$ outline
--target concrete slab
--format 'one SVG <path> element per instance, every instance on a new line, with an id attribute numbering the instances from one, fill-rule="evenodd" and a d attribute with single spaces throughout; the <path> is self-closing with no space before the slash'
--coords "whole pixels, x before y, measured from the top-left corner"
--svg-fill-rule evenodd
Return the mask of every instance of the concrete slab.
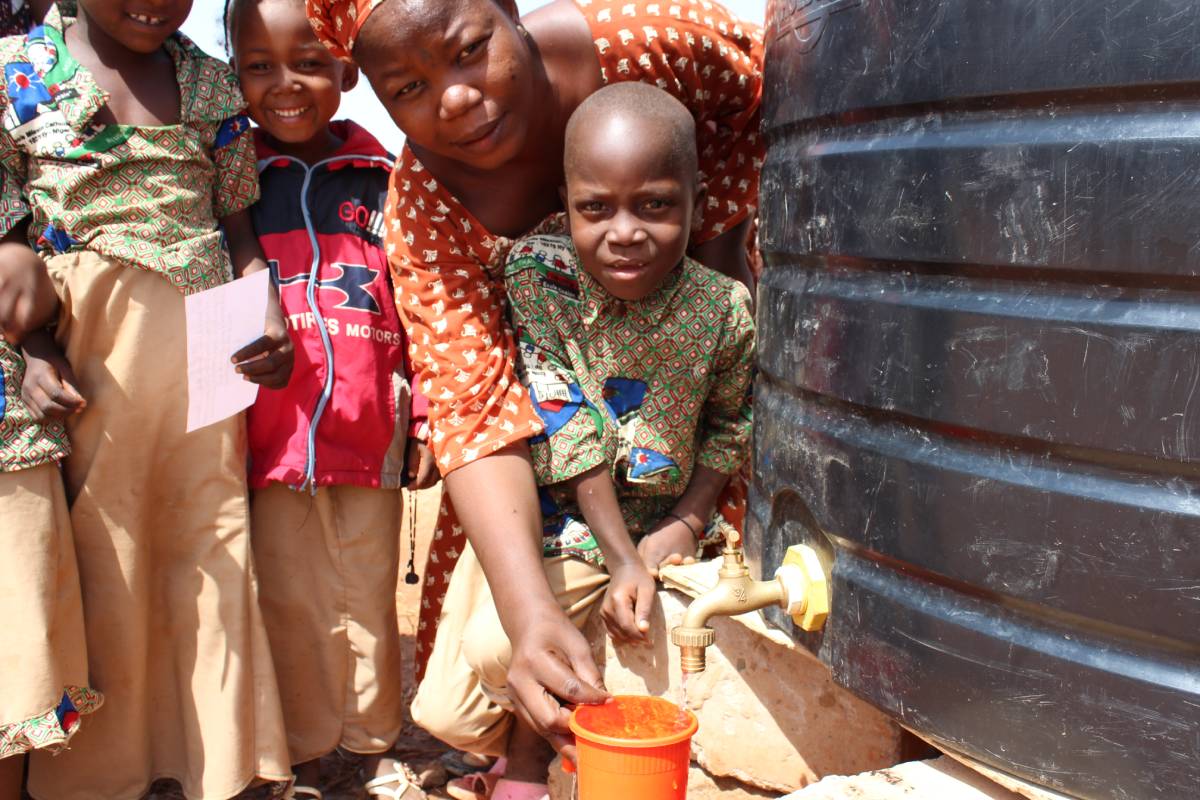
<path id="1" fill-rule="evenodd" d="M 901 761 L 901 730 L 891 719 L 834 683 L 826 666 L 788 637 L 766 625 L 760 614 L 752 613 L 733 619 L 713 619 L 718 641 L 709 651 L 707 671 L 689 679 L 687 705 L 700 719 L 700 728 L 693 742 L 693 756 L 709 774 L 734 778 L 750 786 L 782 793 L 811 784 L 830 774 L 853 774 L 886 767 Z M 598 615 L 594 616 L 588 631 L 610 691 L 620 694 L 649 694 L 683 702 L 682 684 L 678 650 L 669 643 L 668 630 L 680 622 L 690 598 L 677 591 L 663 589 L 652 625 L 654 641 L 647 647 L 614 646 L 605 634 Z M 715 583 L 715 567 L 700 565 L 687 572 L 693 591 L 702 590 L 709 577 Z"/>
<path id="2" fill-rule="evenodd" d="M 786 796 L 785 800 L 894 800 L 1024 800 L 1021 796 L 993 782 L 949 757 L 941 757 L 927 761 L 907 762 L 889 768 L 857 775 L 828 777 L 808 787 Z"/>

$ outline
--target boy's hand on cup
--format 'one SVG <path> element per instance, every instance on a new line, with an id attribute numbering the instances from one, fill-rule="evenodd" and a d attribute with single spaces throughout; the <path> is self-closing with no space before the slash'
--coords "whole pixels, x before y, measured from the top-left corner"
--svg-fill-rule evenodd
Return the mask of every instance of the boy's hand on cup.
<path id="1" fill-rule="evenodd" d="M 545 738 L 565 758 L 575 760 L 574 738 L 569 729 L 570 707 L 581 704 L 602 704 L 612 698 L 605 689 L 588 642 L 566 615 L 555 607 L 535 616 L 536 623 L 524 626 L 513 638 L 513 654 L 508 673 L 509 695 L 515 711 L 529 727 Z"/>
<path id="2" fill-rule="evenodd" d="M 425 489 L 435 484 L 438 478 L 433 452 L 426 443 L 415 438 L 410 438 L 407 445 L 407 465 L 408 489 Z"/>
<path id="3" fill-rule="evenodd" d="M 294 363 L 294 350 L 276 294 L 272 290 L 268 303 L 266 322 L 263 336 L 236 352 L 232 357 L 237 372 L 243 375 L 245 379 L 270 389 L 281 389 L 287 386 Z"/>
<path id="4" fill-rule="evenodd" d="M 59 300 L 43 260 L 31 249 L 25 245 L 7 242 L 0 245 L 0 334 L 11 344 L 18 345 L 29 332 L 39 329 L 52 322 L 57 312 Z"/>
<path id="5" fill-rule="evenodd" d="M 658 578 L 660 566 L 694 563 L 697 546 L 696 539 L 690 528 L 680 520 L 668 517 L 658 523 L 653 530 L 641 539 L 637 548 L 645 566 L 651 575 Z"/>
<path id="6" fill-rule="evenodd" d="M 77 387 L 77 381 L 69 363 L 47 332 L 38 332 L 25 339 L 23 350 L 26 368 L 21 390 L 22 400 L 35 421 L 42 422 L 51 419 L 63 419 L 83 411 L 87 403 Z"/>
<path id="7" fill-rule="evenodd" d="M 655 579 L 640 560 L 624 564 L 609 565 L 611 579 L 606 591 L 600 613 L 611 638 L 618 643 L 631 643 L 644 644 L 649 641 L 650 618 L 656 594 Z"/>

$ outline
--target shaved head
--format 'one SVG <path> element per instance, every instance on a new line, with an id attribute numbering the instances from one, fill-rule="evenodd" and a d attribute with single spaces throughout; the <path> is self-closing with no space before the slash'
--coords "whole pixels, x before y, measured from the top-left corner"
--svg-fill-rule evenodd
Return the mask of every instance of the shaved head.
<path id="1" fill-rule="evenodd" d="M 568 181 L 578 165 L 591 157 L 594 141 L 625 141 L 629 146 L 654 150 L 673 172 L 692 181 L 696 180 L 698 169 L 695 121 L 688 109 L 678 100 L 667 92 L 652 85 L 636 82 L 621 82 L 599 89 L 581 103 L 567 123 L 564 147 L 564 168 Z"/>

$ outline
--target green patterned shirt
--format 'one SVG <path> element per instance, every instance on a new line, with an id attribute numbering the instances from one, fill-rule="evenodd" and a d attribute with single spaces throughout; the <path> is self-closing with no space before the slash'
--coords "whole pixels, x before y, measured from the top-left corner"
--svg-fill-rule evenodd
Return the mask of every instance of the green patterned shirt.
<path id="1" fill-rule="evenodd" d="M 60 2 L 30 34 L 0 39 L 0 64 L 4 64 L 5 84 L 0 95 L 0 235 L 31 214 L 30 242 L 43 256 L 88 249 L 136 267 L 160 273 L 184 294 L 220 285 L 232 276 L 217 220 L 251 206 L 259 197 L 254 147 L 236 78 L 227 65 L 209 57 L 179 33 L 166 40 L 165 47 L 174 61 L 181 102 L 180 123 L 166 126 L 101 125 L 94 120 L 109 98 L 67 50 L 63 33 L 73 22 L 74 2 Z"/>
<path id="2" fill-rule="evenodd" d="M 567 554 L 603 564 L 602 555 L 564 482 L 601 464 L 609 465 L 628 530 L 635 540 L 659 522 L 684 493 L 697 463 L 732 476 L 748 458 L 752 423 L 749 393 L 753 366 L 754 330 L 748 290 L 739 283 L 686 258 L 657 291 L 639 302 L 624 302 L 613 297 L 580 268 L 569 236 L 535 235 L 517 241 L 506 264 L 506 289 L 522 356 L 518 372 L 546 426 L 546 433 L 530 441 L 535 468 L 542 491 L 545 555 Z M 708 533 L 719 535 L 724 522 L 715 516 Z"/>
<path id="3" fill-rule="evenodd" d="M 20 398 L 22 381 L 24 376 L 24 363 L 17 351 L 0 338 L 0 473 L 30 468 L 61 459 L 69 452 L 65 431 L 60 423 L 41 424 L 34 422 Z"/>

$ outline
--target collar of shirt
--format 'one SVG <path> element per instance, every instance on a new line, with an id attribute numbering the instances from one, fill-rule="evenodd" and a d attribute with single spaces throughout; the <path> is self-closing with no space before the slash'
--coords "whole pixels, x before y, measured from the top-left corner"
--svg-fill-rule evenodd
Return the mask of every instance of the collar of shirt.
<path id="1" fill-rule="evenodd" d="M 686 266 L 686 257 L 667 277 L 663 284 L 643 299 L 636 301 L 623 301 L 610 294 L 589 274 L 580 266 L 578 274 L 581 318 L 584 325 L 590 326 L 607 319 L 630 315 L 650 326 L 658 325 L 669 309 L 683 279 Z"/>
<path id="2" fill-rule="evenodd" d="M 65 32 L 75 21 L 75 2 L 59 2 L 49 8 L 43 24 L 31 30 L 26 39 L 26 53 L 35 70 L 68 123 L 75 132 L 82 135 L 88 131 L 95 116 L 109 101 L 109 95 L 95 81 L 90 72 L 71 55 L 65 41 Z M 178 31 L 165 41 L 164 45 L 174 64 L 181 98 L 180 123 L 195 122 L 194 92 L 188 90 L 196 80 L 194 59 L 185 58 L 185 51 L 191 43 Z M 229 97 L 227 117 L 240 112 L 240 95 Z M 126 126 L 109 126 L 119 129 Z"/>

